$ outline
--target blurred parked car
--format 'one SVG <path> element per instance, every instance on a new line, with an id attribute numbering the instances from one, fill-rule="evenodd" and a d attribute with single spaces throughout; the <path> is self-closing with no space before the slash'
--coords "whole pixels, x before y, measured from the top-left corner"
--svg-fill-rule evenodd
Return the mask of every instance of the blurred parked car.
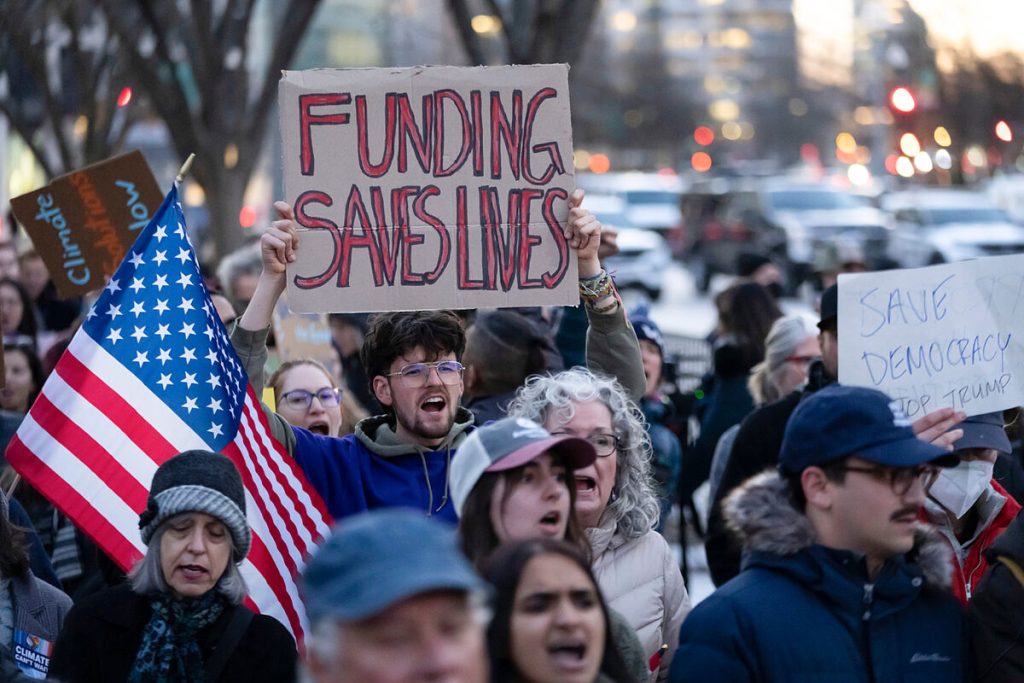
<path id="1" fill-rule="evenodd" d="M 857 241 L 869 266 L 875 268 L 886 266 L 890 230 L 888 217 L 864 197 L 826 185 L 803 184 L 772 180 L 750 187 L 729 190 L 716 200 L 714 214 L 704 220 L 700 236 L 693 244 L 693 258 L 699 272 L 696 283 L 705 291 L 715 273 L 734 274 L 739 254 L 746 252 L 762 254 L 773 258 L 786 275 L 789 289 L 794 290 L 810 273 L 815 252 L 821 245 L 834 243 L 838 238 Z"/>
<path id="2" fill-rule="evenodd" d="M 1011 220 L 1020 223 L 1024 223 L 1024 174 L 1004 174 L 995 176 L 985 184 L 985 190 L 990 199 L 1000 208 L 1006 211 Z"/>
<path id="3" fill-rule="evenodd" d="M 590 211 L 603 225 L 619 228 L 624 228 L 632 226 L 626 214 L 626 203 L 623 198 L 615 194 L 588 192 L 584 198 L 583 207 Z"/>
<path id="4" fill-rule="evenodd" d="M 966 190 L 923 189 L 915 191 L 895 193 L 884 198 L 882 206 L 892 214 L 895 228 L 889 254 L 900 267 L 915 267 L 980 257 L 1024 252 L 1024 227 L 1013 222 L 1006 213 L 982 193 Z"/>
<path id="5" fill-rule="evenodd" d="M 663 277 L 672 259 L 669 246 L 664 238 L 654 231 L 636 228 L 619 229 L 617 239 L 618 253 L 605 259 L 604 266 L 612 276 L 617 288 L 621 291 L 632 289 L 642 290 L 650 299 L 655 300 L 661 296 Z"/>
<path id="6" fill-rule="evenodd" d="M 596 194 L 614 196 L 623 202 L 624 221 L 618 224 L 653 230 L 674 242 L 681 239 L 680 231 L 682 224 L 680 206 L 683 184 L 679 177 L 671 174 L 631 172 L 612 174 L 581 174 L 577 176 L 577 185 L 587 191 L 588 197 L 583 205 L 600 218 L 600 213 L 590 204 L 590 197 Z"/>

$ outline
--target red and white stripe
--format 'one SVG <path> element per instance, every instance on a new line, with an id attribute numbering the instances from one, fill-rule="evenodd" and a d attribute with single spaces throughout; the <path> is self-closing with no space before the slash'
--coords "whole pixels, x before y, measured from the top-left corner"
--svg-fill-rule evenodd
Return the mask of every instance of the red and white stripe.
<path id="1" fill-rule="evenodd" d="M 145 508 L 150 483 L 158 466 L 173 455 L 194 448 L 212 450 L 211 445 L 168 408 L 147 386 L 81 329 L 51 375 L 8 448 L 7 460 L 34 487 L 48 498 L 126 571 L 145 551 L 138 530 L 138 513 Z M 246 488 L 247 516 L 253 532 L 252 549 L 240 568 L 249 588 L 249 606 L 280 620 L 300 642 L 308 626 L 295 580 L 317 543 L 329 533 L 330 517 L 323 503 L 280 444 L 271 436 L 268 424 L 251 386 L 247 388 L 238 434 L 223 453 L 237 465 Z"/>

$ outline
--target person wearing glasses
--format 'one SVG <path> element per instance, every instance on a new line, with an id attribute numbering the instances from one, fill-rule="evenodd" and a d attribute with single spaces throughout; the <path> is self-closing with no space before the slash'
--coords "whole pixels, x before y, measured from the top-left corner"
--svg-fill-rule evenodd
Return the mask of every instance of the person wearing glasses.
<path id="1" fill-rule="evenodd" d="M 276 412 L 291 425 L 302 427 L 316 434 L 338 436 L 342 425 L 341 392 L 330 372 L 320 363 L 312 359 L 285 361 L 266 381 L 274 391 Z"/>
<path id="2" fill-rule="evenodd" d="M 371 318 L 360 354 L 369 385 L 385 414 L 368 417 L 356 424 L 354 434 L 339 438 L 288 425 L 279 415 L 269 414 L 273 434 L 295 459 L 335 519 L 381 507 L 412 507 L 455 524 L 457 518 L 450 497 L 450 465 L 458 447 L 473 429 L 474 415 L 460 404 L 464 390 L 462 356 L 467 342 L 460 318 L 450 311 L 400 311 L 379 313 Z M 624 383 L 642 393 L 643 373 L 635 334 L 629 326 L 616 293 L 598 258 L 601 224 L 581 206 L 582 190 L 572 195 L 566 231 L 568 244 L 577 254 L 581 294 L 593 324 L 588 337 L 588 361 L 596 368 L 616 373 Z M 287 266 L 295 260 L 298 237 L 292 208 L 282 201 L 275 204 L 280 218 L 260 237 L 263 270 L 249 304 L 232 333 L 232 341 L 256 392 L 262 391 L 267 335 L 274 307 L 285 288 Z"/>
<path id="3" fill-rule="evenodd" d="M 724 511 L 730 524 L 740 532 L 744 545 L 744 570 L 696 607 L 684 623 L 670 679 L 674 683 L 717 681 L 768 683 L 801 680 L 962 682 L 969 679 L 966 658 L 967 631 L 961 606 L 951 592 L 948 549 L 936 530 L 917 521 L 928 490 L 942 468 L 956 464 L 957 457 L 917 436 L 897 401 L 874 389 L 831 385 L 804 399 L 792 414 L 784 434 L 778 469 L 755 476 L 727 498 Z"/>
<path id="4" fill-rule="evenodd" d="M 527 418 L 542 425 L 553 435 L 568 435 L 588 440 L 598 456 L 593 464 L 574 471 L 575 501 L 574 509 L 590 543 L 594 573 L 609 607 L 623 616 L 636 631 L 652 669 L 650 680 L 665 680 L 681 624 L 690 606 L 685 586 L 675 558 L 665 539 L 655 530 L 661 512 L 650 467 L 651 444 L 641 411 L 614 380 L 603 378 L 579 367 L 550 376 L 530 377 L 507 410 L 510 417 Z"/>

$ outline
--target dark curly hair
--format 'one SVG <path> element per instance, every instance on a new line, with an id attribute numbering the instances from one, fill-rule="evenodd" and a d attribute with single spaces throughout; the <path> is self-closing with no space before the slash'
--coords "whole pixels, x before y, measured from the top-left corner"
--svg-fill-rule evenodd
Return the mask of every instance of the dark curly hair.
<path id="1" fill-rule="evenodd" d="M 465 333 L 460 318 L 451 311 L 444 310 L 406 311 L 378 313 L 371 317 L 360 353 L 360 358 L 369 383 L 372 387 L 374 377 L 389 374 L 393 360 L 421 346 L 428 353 L 428 359 L 433 359 L 449 353 L 454 353 L 457 359 L 461 360 L 465 347 Z"/>

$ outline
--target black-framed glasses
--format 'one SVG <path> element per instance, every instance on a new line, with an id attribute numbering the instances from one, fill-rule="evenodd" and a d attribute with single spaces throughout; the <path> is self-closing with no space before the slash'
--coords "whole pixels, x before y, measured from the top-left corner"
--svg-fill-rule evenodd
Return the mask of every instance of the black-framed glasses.
<path id="1" fill-rule="evenodd" d="M 396 372 L 387 374 L 388 377 L 400 376 L 405 384 L 410 387 L 417 388 L 425 386 L 432 370 L 436 370 L 441 382 L 446 385 L 456 385 L 461 381 L 464 367 L 459 361 L 446 360 L 446 361 L 412 363 L 404 366 Z"/>
<path id="2" fill-rule="evenodd" d="M 296 411 L 308 411 L 312 404 L 312 400 L 315 396 L 324 407 L 332 407 L 340 404 L 341 393 L 340 389 L 333 387 L 324 387 L 315 392 L 299 389 L 282 394 L 279 400 L 279 404 Z"/>
<path id="3" fill-rule="evenodd" d="M 607 457 L 612 455 L 619 447 L 619 438 L 613 434 L 601 433 L 595 433 L 585 437 L 577 437 L 577 435 L 568 432 L 562 431 L 560 432 L 552 432 L 552 435 L 566 435 L 585 439 L 592 445 L 598 457 Z"/>
<path id="4" fill-rule="evenodd" d="M 924 491 L 928 490 L 939 475 L 939 468 L 932 466 L 923 465 L 914 467 L 891 467 L 885 466 L 861 467 L 845 465 L 836 469 L 847 472 L 858 472 L 868 474 L 877 479 L 883 480 L 887 479 L 894 494 L 898 496 L 903 496 L 907 494 L 916 482 L 920 482 Z"/>

